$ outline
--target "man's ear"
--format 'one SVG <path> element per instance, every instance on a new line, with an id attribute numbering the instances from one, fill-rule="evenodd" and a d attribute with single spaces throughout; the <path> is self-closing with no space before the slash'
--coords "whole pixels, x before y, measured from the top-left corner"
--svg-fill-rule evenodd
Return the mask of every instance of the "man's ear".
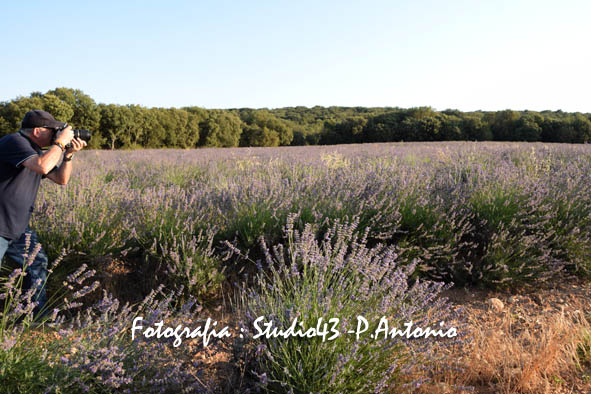
<path id="1" fill-rule="evenodd" d="M 37 138 L 39 137 L 42 132 L 41 128 L 33 128 L 32 133 L 32 135 L 36 137 Z"/>

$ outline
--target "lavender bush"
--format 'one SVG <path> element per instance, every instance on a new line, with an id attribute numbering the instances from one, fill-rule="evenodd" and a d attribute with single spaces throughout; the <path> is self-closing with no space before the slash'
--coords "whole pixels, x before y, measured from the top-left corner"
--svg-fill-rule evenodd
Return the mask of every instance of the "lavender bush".
<path id="1" fill-rule="evenodd" d="M 106 185 L 101 182 L 97 173 L 87 173 L 77 174 L 77 180 L 66 188 L 57 186 L 44 187 L 42 197 L 38 203 L 36 216 L 34 222 L 38 233 L 44 244 L 46 250 L 51 258 L 56 258 L 64 249 L 77 254 L 92 256 L 106 256 L 122 251 L 131 234 L 131 218 L 128 214 L 134 203 L 127 190 L 128 185 L 121 182 Z"/>
<path id="2" fill-rule="evenodd" d="M 49 390 L 59 390 L 66 382 L 80 390 L 88 391 L 127 392 L 210 392 L 211 390 L 205 383 L 199 363 L 193 362 L 189 356 L 182 354 L 182 348 L 174 352 L 171 345 L 173 339 L 146 338 L 138 334 L 133 342 L 130 337 L 130 327 L 135 317 L 143 316 L 143 326 L 152 326 L 156 323 L 162 321 L 171 326 L 190 324 L 198 315 L 200 307 L 193 299 L 182 305 L 177 305 L 175 300 L 179 293 L 164 294 L 161 287 L 150 293 L 137 307 L 127 304 L 121 305 L 118 300 L 106 293 L 100 301 L 91 307 L 79 312 L 70 324 L 60 328 L 56 333 L 53 344 L 62 346 L 57 363 L 63 369 L 75 372 L 76 376 L 58 380 Z"/>
<path id="3" fill-rule="evenodd" d="M 57 303 L 55 293 L 48 303 L 53 308 L 49 314 L 39 317 L 33 316 L 33 310 L 36 305 L 32 300 L 33 290 L 23 292 L 21 288 L 25 272 L 22 268 L 14 270 L 3 284 L 0 294 L 3 308 L 0 317 L 0 376 L 3 392 L 60 392 L 68 393 L 91 392 L 192 392 L 212 392 L 204 382 L 200 366 L 180 350 L 176 354 L 172 352 L 167 340 L 148 339 L 140 335 L 134 340 L 130 340 L 130 326 L 136 316 L 144 316 L 144 325 L 151 326 L 160 321 L 173 325 L 188 325 L 197 317 L 201 308 L 192 298 L 180 306 L 176 300 L 181 293 L 165 294 L 162 286 L 150 293 L 139 305 L 121 304 L 116 298 L 106 293 L 96 304 L 83 308 L 82 298 L 95 291 L 100 284 L 96 282 L 89 283 L 95 273 L 84 265 L 66 277 L 63 286 L 62 299 Z M 40 245 L 27 257 L 25 267 L 33 262 Z"/>
<path id="4" fill-rule="evenodd" d="M 219 290 L 224 279 L 222 263 L 222 258 L 216 255 L 212 247 L 214 233 L 205 234 L 201 232 L 196 236 L 187 237 L 183 233 L 171 241 L 155 244 L 151 250 L 154 254 L 158 254 L 158 248 L 162 258 L 166 261 L 167 273 L 170 281 L 174 284 L 179 284 L 186 287 L 187 292 L 189 295 L 193 294 L 204 299 L 213 298 L 214 293 Z"/>
<path id="5" fill-rule="evenodd" d="M 336 328 L 341 335 L 332 340 L 327 340 L 334 334 L 326 329 L 325 337 L 304 338 L 262 337 L 252 343 L 256 361 L 254 372 L 259 379 L 259 384 L 272 392 L 325 393 L 356 392 L 361 393 L 386 391 L 403 382 L 400 376 L 428 358 L 433 339 L 406 343 L 399 338 L 372 338 L 369 334 L 377 328 L 380 318 L 388 317 L 391 327 L 403 328 L 405 322 L 412 322 L 416 326 L 438 326 L 443 320 L 457 317 L 439 294 L 444 287 L 442 283 L 417 281 L 409 287 L 409 277 L 416 264 L 400 265 L 393 247 L 378 245 L 370 249 L 366 246 L 368 229 L 359 234 L 357 218 L 352 224 L 335 222 L 329 228 L 321 242 L 317 242 L 314 229 L 308 224 L 301 233 L 294 228 L 295 216 L 290 216 L 285 231 L 285 244 L 279 244 L 269 250 L 263 242 L 265 265 L 257 276 L 255 286 L 245 289 L 239 302 L 239 308 L 245 319 L 244 326 L 252 328 L 259 317 L 284 330 L 291 326 L 295 318 L 304 325 L 304 332 L 316 325 L 321 317 L 326 324 L 332 318 L 340 319 Z M 368 332 L 358 338 L 346 332 L 356 329 L 358 315 L 370 321 Z M 251 329 L 251 339 L 257 333 Z"/>

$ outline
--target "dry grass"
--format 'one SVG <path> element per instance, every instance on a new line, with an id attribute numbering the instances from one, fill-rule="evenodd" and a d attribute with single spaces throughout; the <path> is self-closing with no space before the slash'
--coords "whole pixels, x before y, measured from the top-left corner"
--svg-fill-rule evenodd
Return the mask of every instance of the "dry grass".
<path id="1" fill-rule="evenodd" d="M 491 294 L 471 295 L 472 300 L 464 300 L 469 329 L 468 342 L 450 350 L 441 350 L 441 360 L 427 367 L 434 381 L 418 389 L 418 393 L 453 393 L 468 392 L 460 387 L 471 386 L 476 393 L 580 393 L 591 392 L 590 352 L 589 295 L 589 285 L 580 284 L 551 289 L 540 290 L 533 294 L 518 296 Z M 503 299 L 503 305 L 497 309 L 489 302 L 492 297 Z"/>

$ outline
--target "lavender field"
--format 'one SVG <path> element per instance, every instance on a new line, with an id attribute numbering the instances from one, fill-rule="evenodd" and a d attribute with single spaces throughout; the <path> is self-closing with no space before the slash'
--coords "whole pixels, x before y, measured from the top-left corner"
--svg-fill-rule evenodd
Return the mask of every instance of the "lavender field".
<path id="1" fill-rule="evenodd" d="M 33 223 L 50 254 L 57 257 L 61 250 L 97 257 L 115 255 L 124 258 L 125 252 L 134 248 L 159 259 L 174 276 L 176 284 L 183 284 L 197 297 L 212 296 L 223 279 L 222 268 L 243 268 L 222 263 L 226 240 L 244 252 L 249 250 L 256 255 L 260 237 L 270 244 L 280 241 L 287 216 L 296 213 L 298 229 L 307 223 L 314 224 L 318 235 L 334 220 L 358 222 L 358 230 L 366 231 L 369 244 L 383 243 L 394 246 L 400 260 L 406 264 L 419 258 L 418 276 L 464 285 L 516 285 L 544 280 L 562 270 L 584 275 L 589 272 L 590 181 L 591 149 L 586 145 L 567 145 L 502 143 L 403 143 L 317 147 L 131 151 L 127 152 L 89 151 L 79 155 L 71 184 L 64 189 L 48 183 L 43 187 Z"/>
<path id="2" fill-rule="evenodd" d="M 48 284 L 49 293 L 60 294 L 63 281 L 84 286 L 83 271 L 72 277 L 71 273 L 84 263 L 97 279 L 95 295 L 76 305 L 57 306 L 50 326 L 61 326 L 60 319 L 80 314 L 57 333 L 52 347 L 34 357 L 47 373 L 46 387 L 75 392 L 81 388 L 91 391 L 228 391 L 230 386 L 244 391 L 261 387 L 271 392 L 378 392 L 411 390 L 422 382 L 405 377 L 413 367 L 431 360 L 433 341 L 372 340 L 352 341 L 344 337 L 326 342 L 321 340 L 247 339 L 235 346 L 237 377 L 222 390 L 219 382 L 207 383 L 202 367 L 172 351 L 169 342 L 130 339 L 129 327 L 134 316 L 142 313 L 152 319 L 188 323 L 221 300 L 229 300 L 236 320 L 249 327 L 256 316 L 271 316 L 278 325 L 288 326 L 295 316 L 312 325 L 319 317 L 340 316 L 343 330 L 359 314 L 376 323 L 380 316 L 430 325 L 461 320 L 461 316 L 438 294 L 451 286 L 498 289 L 531 287 L 569 275 L 587 278 L 591 272 L 591 149 L 588 145 L 453 142 L 447 143 L 405 143 L 273 148 L 241 148 L 185 150 L 93 151 L 78 153 L 71 182 L 66 188 L 44 182 L 32 223 L 51 259 L 60 262 Z M 13 357 L 24 346 L 31 346 L 25 331 L 4 318 L 2 361 L 20 365 Z M 124 268 L 134 283 L 105 284 L 107 265 L 115 262 Z M 62 350 L 76 338 L 76 352 Z M 24 296 L 7 290 L 14 300 Z"/>

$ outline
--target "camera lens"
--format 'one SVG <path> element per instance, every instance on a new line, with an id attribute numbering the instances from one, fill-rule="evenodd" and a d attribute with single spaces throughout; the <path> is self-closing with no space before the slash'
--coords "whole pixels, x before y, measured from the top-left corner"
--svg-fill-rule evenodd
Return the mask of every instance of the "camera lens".
<path id="1" fill-rule="evenodd" d="M 90 141 L 91 137 L 91 133 L 89 130 L 79 129 L 81 130 L 76 129 L 74 131 L 73 129 L 74 137 L 74 138 L 78 138 L 83 140 L 87 142 Z"/>

